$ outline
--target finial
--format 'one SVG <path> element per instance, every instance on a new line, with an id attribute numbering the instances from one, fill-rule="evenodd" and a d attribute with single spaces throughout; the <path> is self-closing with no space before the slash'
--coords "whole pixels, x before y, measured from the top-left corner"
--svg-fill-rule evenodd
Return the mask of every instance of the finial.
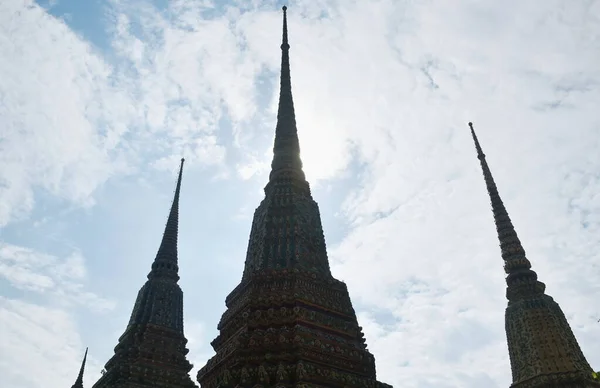
<path id="1" fill-rule="evenodd" d="M 478 159 L 480 159 L 485 158 L 485 154 L 483 152 L 475 132 L 472 121 L 471 123 L 470 121 L 468 124 L 470 128 L 471 132 L 475 145 Z"/>
<path id="2" fill-rule="evenodd" d="M 287 6 L 283 6 L 282 8 L 283 12 L 283 35 L 281 47 L 282 50 L 289 50 L 290 47 L 288 41 L 287 17 Z"/>

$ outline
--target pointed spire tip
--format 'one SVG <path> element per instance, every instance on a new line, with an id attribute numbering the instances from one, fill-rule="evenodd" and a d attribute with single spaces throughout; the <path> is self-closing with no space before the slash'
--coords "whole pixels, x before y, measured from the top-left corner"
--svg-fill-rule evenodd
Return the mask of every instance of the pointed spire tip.
<path id="1" fill-rule="evenodd" d="M 287 20 L 287 15 L 286 10 L 287 12 L 287 6 L 283 6 L 282 8 L 283 12 L 283 35 L 282 40 L 281 49 L 285 51 L 289 50 L 290 46 L 288 42 Z"/>
<path id="2" fill-rule="evenodd" d="M 271 165 L 270 181 L 284 171 L 291 172 L 304 181 L 305 178 L 300 157 L 299 143 L 292 95 L 289 53 L 290 46 L 288 40 L 288 29 L 286 11 L 288 6 L 283 6 L 282 28 L 281 59 L 280 88 L 274 144 L 274 153 Z"/>
<path id="3" fill-rule="evenodd" d="M 168 273 L 169 277 L 179 280 L 177 263 L 178 259 L 177 243 L 178 239 L 179 205 L 179 201 L 182 179 L 184 158 L 182 158 L 171 209 L 168 217 L 160 246 L 152 266 L 152 270 L 148 275 L 148 279 L 163 273 Z M 165 272 L 164 267 L 164 263 L 169 263 Z"/>
<path id="4" fill-rule="evenodd" d="M 87 358 L 88 350 L 87 346 L 86 349 L 82 362 L 78 376 L 75 383 L 72 387 L 73 388 L 83 388 L 83 377 Z"/>
<path id="5" fill-rule="evenodd" d="M 485 158 L 485 154 L 484 154 L 482 149 L 480 145 L 474 129 L 473 124 L 474 123 L 470 122 L 468 124 L 470 128 L 471 132 L 475 145 L 478 159 L 480 159 Z"/>

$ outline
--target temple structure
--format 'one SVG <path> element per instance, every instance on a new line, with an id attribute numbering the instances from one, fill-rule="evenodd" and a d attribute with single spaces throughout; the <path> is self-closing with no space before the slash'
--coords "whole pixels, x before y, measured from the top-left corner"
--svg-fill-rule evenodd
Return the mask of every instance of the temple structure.
<path id="1" fill-rule="evenodd" d="M 332 276 L 329 265 L 318 205 L 312 198 L 310 188 L 303 172 L 292 96 L 286 11 L 284 6 L 282 52 L 279 106 L 270 177 L 265 189 L 265 197 L 254 213 L 244 270 L 241 282 L 226 298 L 226 310 L 217 326 L 221 334 L 211 343 L 216 353 L 198 373 L 197 377 L 202 388 L 232 387 L 340 387 L 372 388 L 390 386 L 377 381 L 374 357 L 368 350 L 345 284 Z"/>
<path id="2" fill-rule="evenodd" d="M 83 378 L 85 367 L 87 356 L 88 350 L 86 347 L 86 349 L 82 363 L 80 369 L 78 376 L 75 382 L 72 386 L 71 388 L 83 388 Z"/>
<path id="3" fill-rule="evenodd" d="M 144 285 L 139 292 L 127 327 L 116 346 L 114 355 L 106 364 L 104 373 L 93 388 L 130 388 L 155 387 L 186 388 L 197 387 L 188 374 L 193 367 L 186 358 L 188 351 L 183 329 L 183 293 L 179 286 L 177 241 L 178 237 L 178 209 L 184 159 L 182 159 L 173 202 L 160 246 Z"/>
<path id="4" fill-rule="evenodd" d="M 474 130 L 473 124 L 469 123 L 470 128 L 490 198 L 506 274 L 508 304 L 505 315 L 505 324 L 513 382 L 511 387 L 518 388 L 585 388 L 600 387 L 600 382 L 584 356 L 561 308 L 549 295 L 545 294 L 545 285 L 538 280 L 537 274 L 533 270 L 501 198 Z"/>

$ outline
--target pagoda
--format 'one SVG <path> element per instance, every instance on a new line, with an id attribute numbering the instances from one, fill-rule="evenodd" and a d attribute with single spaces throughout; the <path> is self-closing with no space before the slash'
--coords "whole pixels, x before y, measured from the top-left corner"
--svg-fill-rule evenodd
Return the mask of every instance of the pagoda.
<path id="1" fill-rule="evenodd" d="M 506 274 L 508 304 L 505 314 L 505 324 L 513 381 L 512 388 L 600 388 L 600 382 L 584 356 L 564 314 L 557 302 L 550 296 L 545 293 L 545 284 L 539 281 L 537 275 L 533 270 L 501 198 L 474 130 L 473 123 L 469 124 L 486 185 L 490 198 Z"/>
<path id="2" fill-rule="evenodd" d="M 82 363 L 80 369 L 78 376 L 75 382 L 72 386 L 71 388 L 83 388 L 83 377 L 88 351 L 87 347 L 86 349 Z"/>
<path id="3" fill-rule="evenodd" d="M 193 367 L 186 358 L 188 352 L 183 327 L 183 292 L 179 286 L 177 241 L 178 237 L 178 213 L 183 164 L 182 158 L 173 202 L 159 249 L 146 282 L 139 292 L 127 327 L 115 348 L 113 357 L 107 362 L 102 376 L 92 387 L 97 388 L 135 388 L 152 387 L 185 388 L 197 387 L 188 374 Z"/>
<path id="4" fill-rule="evenodd" d="M 197 378 L 202 388 L 249 387 L 255 388 L 280 387 L 309 387 L 370 388 L 391 386 L 377 381 L 374 357 L 368 350 L 345 284 L 331 275 L 318 205 L 313 199 L 302 166 L 291 87 L 286 7 L 283 7 L 283 32 L 279 103 L 271 169 L 269 181 L 264 189 L 265 197 L 254 213 L 246 259 L 241 282 L 226 298 L 226 310 L 218 324 L 219 336 L 211 343 L 216 353 L 198 373 Z"/>

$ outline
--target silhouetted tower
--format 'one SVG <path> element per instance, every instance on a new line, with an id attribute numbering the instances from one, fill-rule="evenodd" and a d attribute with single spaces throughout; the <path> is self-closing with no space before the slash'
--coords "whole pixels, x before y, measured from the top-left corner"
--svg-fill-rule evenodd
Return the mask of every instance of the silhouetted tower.
<path id="1" fill-rule="evenodd" d="M 505 316 L 505 323 L 513 383 L 510 387 L 519 388 L 577 388 L 600 387 L 600 382 L 593 379 L 593 371 L 584 356 L 562 310 L 552 297 L 545 294 L 545 284 L 537 280 L 537 275 L 533 270 L 498 192 L 497 188 L 474 130 L 471 122 L 469 124 L 490 198 L 506 274 L 508 304 Z"/>
<path id="2" fill-rule="evenodd" d="M 75 382 L 72 386 L 71 388 L 83 388 L 83 378 L 86 361 L 87 357 L 88 349 L 87 347 L 86 349 L 82 363 L 80 369 L 78 376 Z"/>
<path id="3" fill-rule="evenodd" d="M 93 388 L 131 388 L 152 387 L 187 388 L 196 386 L 188 374 L 192 367 L 186 358 L 188 352 L 183 327 L 183 292 L 179 286 L 177 241 L 178 237 L 178 213 L 183 164 L 184 160 L 182 159 L 174 198 L 160 247 L 147 277 L 148 279 L 138 294 L 128 326 L 115 348 L 115 353 L 105 366 L 106 371 Z"/>
<path id="4" fill-rule="evenodd" d="M 345 284 L 331 275 L 318 206 L 312 197 L 309 185 L 303 172 L 291 88 L 286 10 L 284 6 L 280 95 L 271 171 L 264 198 L 254 214 L 244 271 L 241 282 L 226 298 L 227 309 L 218 326 L 221 334 L 211 343 L 216 353 L 198 373 L 198 380 L 203 388 L 248 387 L 350 387 L 373 388 L 390 386 L 377 381 L 374 357 L 368 350 Z"/>

